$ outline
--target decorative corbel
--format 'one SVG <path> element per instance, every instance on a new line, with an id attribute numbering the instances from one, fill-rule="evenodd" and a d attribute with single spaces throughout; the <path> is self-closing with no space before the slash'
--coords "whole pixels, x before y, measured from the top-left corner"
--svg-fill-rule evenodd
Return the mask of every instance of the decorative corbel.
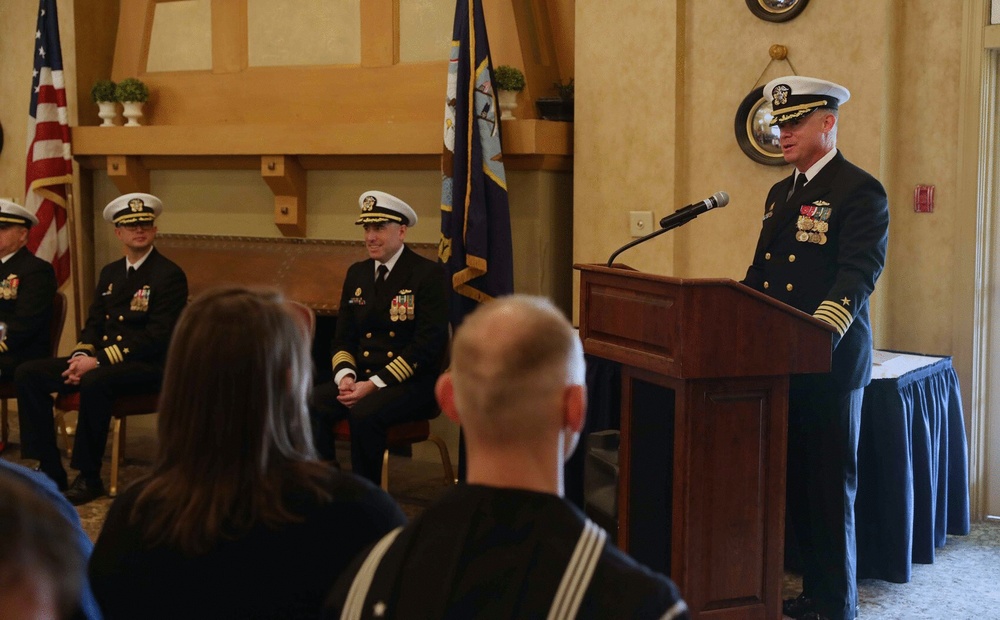
<path id="1" fill-rule="evenodd" d="M 306 173 L 294 156 L 276 155 L 278 156 L 261 156 L 261 174 L 275 196 L 274 216 L 276 225 L 285 237 L 306 237 Z"/>
<path id="2" fill-rule="evenodd" d="M 150 178 L 149 171 L 142 163 L 138 156 L 108 155 L 107 160 L 107 174 L 122 194 L 139 192 L 150 193 Z"/>

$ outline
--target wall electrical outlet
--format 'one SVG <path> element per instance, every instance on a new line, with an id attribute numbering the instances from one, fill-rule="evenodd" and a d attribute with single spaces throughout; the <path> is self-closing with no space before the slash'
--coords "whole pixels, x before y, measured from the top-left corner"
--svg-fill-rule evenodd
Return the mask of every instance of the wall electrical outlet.
<path id="1" fill-rule="evenodd" d="M 632 237 L 640 237 L 653 232 L 653 211 L 629 211 L 630 233 Z"/>

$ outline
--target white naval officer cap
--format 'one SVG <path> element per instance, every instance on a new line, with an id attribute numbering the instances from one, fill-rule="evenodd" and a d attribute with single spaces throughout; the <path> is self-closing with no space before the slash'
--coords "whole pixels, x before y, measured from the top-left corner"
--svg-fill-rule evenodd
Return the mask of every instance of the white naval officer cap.
<path id="1" fill-rule="evenodd" d="M 414 210 L 406 203 L 393 195 L 379 191 L 371 190 L 362 193 L 359 197 L 359 205 L 362 213 L 356 222 L 357 226 L 369 223 L 391 222 L 412 227 L 417 224 L 417 216 Z"/>
<path id="2" fill-rule="evenodd" d="M 160 199 L 150 194 L 142 193 L 131 193 L 120 196 L 108 203 L 103 212 L 104 219 L 117 227 L 126 224 L 145 221 L 153 221 L 161 214 L 163 207 Z"/>
<path id="3" fill-rule="evenodd" d="M 836 109 L 851 98 L 849 90 L 839 84 L 811 77 L 793 75 L 781 77 L 770 81 L 764 86 L 763 93 L 765 97 L 770 97 L 772 104 L 773 118 L 770 124 L 777 125 L 803 116 L 818 108 Z"/>
<path id="4" fill-rule="evenodd" d="M 39 222 L 36 216 L 23 207 L 10 200 L 4 199 L 0 199 L 0 227 L 4 228 L 11 225 L 20 225 L 29 228 Z"/>

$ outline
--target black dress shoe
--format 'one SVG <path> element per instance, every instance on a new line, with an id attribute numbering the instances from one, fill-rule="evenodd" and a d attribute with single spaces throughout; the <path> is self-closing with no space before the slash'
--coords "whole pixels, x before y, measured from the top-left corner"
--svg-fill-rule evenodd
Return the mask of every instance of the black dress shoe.
<path id="1" fill-rule="evenodd" d="M 64 495 L 69 502 L 75 506 L 82 505 L 101 497 L 106 494 L 103 484 L 100 479 L 94 480 L 86 478 L 81 474 L 77 476 Z"/>
<path id="2" fill-rule="evenodd" d="M 803 593 L 797 597 L 783 600 L 782 609 L 784 615 L 796 619 L 805 618 L 807 613 L 812 613 L 815 605 L 814 601 Z"/>
<path id="3" fill-rule="evenodd" d="M 67 475 L 61 464 L 61 463 L 54 465 L 46 465 L 45 463 L 41 463 L 32 469 L 36 471 L 43 473 L 55 482 L 59 491 L 64 493 L 68 488 L 68 480 Z"/>

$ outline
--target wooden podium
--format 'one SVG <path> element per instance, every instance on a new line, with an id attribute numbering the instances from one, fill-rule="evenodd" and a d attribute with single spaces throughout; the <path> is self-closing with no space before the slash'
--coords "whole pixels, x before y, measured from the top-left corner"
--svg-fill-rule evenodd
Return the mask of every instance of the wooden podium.
<path id="1" fill-rule="evenodd" d="M 787 407 L 789 374 L 824 372 L 830 370 L 832 326 L 728 279 L 681 279 L 641 273 L 627 268 L 577 264 L 580 275 L 580 333 L 586 353 L 622 364 L 622 387 L 618 546 L 649 566 L 672 577 L 695 618 L 780 619 L 783 564 Z"/>

